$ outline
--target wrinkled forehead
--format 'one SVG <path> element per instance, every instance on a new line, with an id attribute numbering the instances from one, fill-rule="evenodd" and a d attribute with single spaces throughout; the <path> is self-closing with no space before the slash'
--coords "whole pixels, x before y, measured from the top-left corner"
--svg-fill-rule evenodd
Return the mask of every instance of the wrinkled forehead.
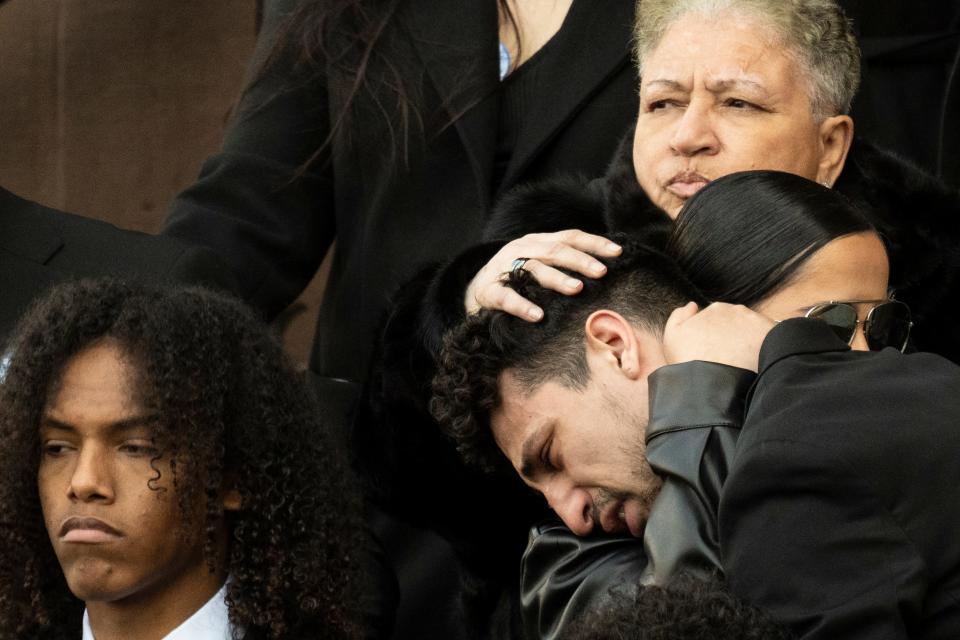
<path id="1" fill-rule="evenodd" d="M 667 26 L 659 40 L 642 53 L 639 61 L 641 74 L 645 79 L 652 72 L 681 69 L 688 70 L 692 67 L 706 70 L 713 69 L 728 74 L 737 70 L 732 65 L 745 70 L 766 69 L 772 61 L 793 71 L 801 70 L 801 53 L 772 18 L 748 10 L 728 8 L 714 11 L 691 10 L 680 15 Z"/>

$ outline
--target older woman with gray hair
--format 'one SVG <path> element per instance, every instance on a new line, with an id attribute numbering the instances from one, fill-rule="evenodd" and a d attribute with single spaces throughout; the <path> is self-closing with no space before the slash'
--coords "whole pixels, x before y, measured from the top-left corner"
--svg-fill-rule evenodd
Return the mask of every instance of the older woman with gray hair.
<path id="1" fill-rule="evenodd" d="M 852 139 L 853 123 L 848 115 L 860 76 L 860 54 L 847 20 L 833 0 L 647 0 L 640 3 L 636 23 L 636 59 L 641 75 L 640 106 L 633 146 L 633 164 L 639 184 L 654 203 L 674 218 L 685 199 L 713 178 L 747 168 L 781 169 L 830 186 L 839 178 Z"/>
<path id="2" fill-rule="evenodd" d="M 648 230 L 670 222 L 686 200 L 713 179 L 744 169 L 774 169 L 794 173 L 838 190 L 864 209 L 889 243 L 893 266 L 892 285 L 917 313 L 916 345 L 960 360 L 960 333 L 936 313 L 957 282 L 957 216 L 960 212 L 957 194 L 922 171 L 854 136 L 854 122 L 848 114 L 859 83 L 861 56 L 849 21 L 835 0 L 640 0 L 637 12 L 635 57 L 642 75 L 638 116 L 632 142 L 617 154 L 606 178 L 586 186 L 583 182 L 536 189 L 545 206 L 520 220 L 493 217 L 484 232 L 489 243 L 464 254 L 432 282 L 437 295 L 427 317 L 441 330 L 455 312 L 444 299 L 460 288 L 467 312 L 494 307 L 536 322 L 541 310 L 502 285 L 500 275 L 521 263 L 543 286 L 572 295 L 580 289 L 580 280 L 558 270 L 562 267 L 587 277 L 602 276 L 602 265 L 592 256 L 605 254 L 605 232 Z M 579 202 L 578 210 L 588 209 L 583 197 L 591 193 L 595 209 L 588 215 L 560 215 L 550 203 Z"/>

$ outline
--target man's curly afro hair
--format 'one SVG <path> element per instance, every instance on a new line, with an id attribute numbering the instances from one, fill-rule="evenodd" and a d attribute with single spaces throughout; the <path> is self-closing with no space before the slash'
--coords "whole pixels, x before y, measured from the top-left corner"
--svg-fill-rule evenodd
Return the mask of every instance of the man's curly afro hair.
<path id="1" fill-rule="evenodd" d="M 642 586 L 635 589 L 615 589 L 598 605 L 584 614 L 561 635 L 562 640 L 786 640 L 791 637 L 787 630 L 774 622 L 762 611 L 740 600 L 730 593 L 719 579 L 703 580 L 681 575 L 666 586 Z"/>
<path id="2" fill-rule="evenodd" d="M 78 282 L 59 286 L 38 302 L 21 322 L 8 349 L 5 377 L 0 385 L 0 639 L 78 638 L 84 604 L 71 595 L 44 527 L 37 485 L 40 448 L 38 427 L 47 398 L 70 358 L 104 338 L 115 341 L 137 369 L 137 400 L 160 416 L 154 436 L 162 456 L 170 458 L 173 485 L 184 520 L 207 531 L 206 556 L 213 566 L 215 525 L 224 515 L 221 492 L 225 479 L 241 494 L 241 509 L 226 518 L 232 533 L 225 568 L 228 574 L 227 601 L 231 623 L 249 639 L 353 638 L 359 636 L 356 607 L 361 589 L 355 557 L 362 529 L 358 494 L 344 461 L 301 375 L 296 372 L 267 328 L 242 303 L 202 289 L 140 286 L 107 280 Z M 199 498 L 206 511 L 198 515 L 193 507 Z"/>

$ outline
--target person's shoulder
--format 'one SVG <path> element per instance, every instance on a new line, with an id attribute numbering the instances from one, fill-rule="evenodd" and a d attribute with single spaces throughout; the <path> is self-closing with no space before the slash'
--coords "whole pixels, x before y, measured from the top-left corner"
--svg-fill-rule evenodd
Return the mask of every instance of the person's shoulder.
<path id="1" fill-rule="evenodd" d="M 856 389 L 863 392 L 894 393 L 909 393 L 912 389 L 924 393 L 932 393 L 937 389 L 960 384 L 960 366 L 943 356 L 929 352 L 902 353 L 894 348 L 886 348 L 879 351 L 849 351 L 836 353 L 821 363 L 813 356 L 809 356 L 801 366 L 818 371 L 817 375 L 824 377 L 823 386 L 830 388 L 837 394 L 852 393 Z M 852 387 L 841 387 L 835 384 L 838 379 L 849 379 L 869 376 L 871 380 L 859 383 Z"/>
<path id="2" fill-rule="evenodd" d="M 156 281 L 201 284 L 230 289 L 232 281 L 221 261 L 209 250 L 167 235 L 156 235 L 134 230 L 121 228 L 104 221 L 57 211 L 56 225 L 63 241 L 63 247 L 51 261 L 51 266 L 76 276 L 114 276 Z"/>
<path id="3" fill-rule="evenodd" d="M 56 280 L 87 277 L 112 277 L 133 278 L 151 282 L 161 281 L 205 285 L 220 289 L 234 290 L 233 280 L 220 260 L 208 250 L 166 235 L 156 235 L 134 230 L 123 229 L 105 221 L 59 210 L 20 197 L 0 188 L 0 229 L 4 248 L 24 259 L 34 262 Z"/>
<path id="4" fill-rule="evenodd" d="M 902 354 L 892 348 L 877 352 L 841 351 L 801 354 L 778 361 L 754 388 L 746 414 L 739 446 L 747 448 L 775 441 L 806 443 L 815 449 L 857 460 L 887 459 L 922 443 L 932 446 L 939 442 L 951 447 L 960 447 L 960 433 L 954 426 L 960 418 L 960 367 L 939 355 L 928 353 Z"/>
<path id="5" fill-rule="evenodd" d="M 892 262 L 901 262 L 909 267 L 908 278 L 901 285 L 912 285 L 917 273 L 928 274 L 946 261 L 955 267 L 960 256 L 960 189 L 950 185 L 903 157 L 858 138 L 853 144 L 844 169 L 836 185 L 836 189 L 862 210 L 890 244 Z"/>
<path id="6" fill-rule="evenodd" d="M 937 389 L 960 385 L 960 366 L 937 354 L 922 352 L 904 354 L 891 347 L 880 351 L 864 351 L 843 350 L 798 352 L 781 358 L 761 372 L 760 381 L 755 392 L 767 391 L 769 395 L 781 399 L 794 399 L 807 403 L 828 400 L 854 405 L 866 398 L 880 394 L 894 394 L 900 396 L 913 393 L 932 394 Z"/>
<path id="7" fill-rule="evenodd" d="M 883 364 L 894 367 L 894 360 L 899 359 L 898 365 L 916 373 L 931 372 L 937 372 L 943 375 L 960 377 L 960 366 L 945 357 L 935 353 L 921 351 L 903 354 L 898 354 L 895 350 L 887 349 L 881 352 L 892 360 Z"/>
<path id="8" fill-rule="evenodd" d="M 852 146 L 845 166 L 835 188 L 872 215 L 878 226 L 893 225 L 900 226 L 904 220 L 928 223 L 942 219 L 946 216 L 951 219 L 960 212 L 960 190 L 947 184 L 906 158 L 858 137 Z M 927 232 L 926 228 L 914 228 L 914 232 L 920 234 Z M 960 227 L 955 224 L 949 228 L 955 232 L 960 232 Z"/>
<path id="9" fill-rule="evenodd" d="M 877 386 L 887 383 L 893 386 L 902 384 L 902 379 L 917 376 L 926 371 L 935 371 L 946 377 L 957 377 L 960 373 L 960 367 L 946 358 L 934 353 L 922 352 L 904 353 L 892 348 L 867 352 L 852 350 L 830 330 L 827 325 L 815 319 L 801 318 L 790 318 L 779 323 L 770 330 L 761 348 L 759 360 L 760 385 L 780 387 L 800 379 L 809 379 L 808 386 L 843 393 L 849 389 L 837 385 L 838 379 L 861 376 L 871 373 Z"/>
<path id="10" fill-rule="evenodd" d="M 597 180 L 592 181 L 583 176 L 572 174 L 519 185 L 506 192 L 496 203 L 484 231 L 484 238 L 490 240 L 513 239 L 529 233 L 546 233 L 570 229 L 578 229 L 592 233 L 602 234 L 606 231 L 603 192 Z"/>
<path id="11" fill-rule="evenodd" d="M 176 252 L 175 247 L 162 243 L 164 247 L 144 241 L 144 233 L 123 230 L 107 222 L 59 210 L 22 197 L 0 188 L 0 242 L 5 250 L 24 258 L 72 274 L 79 268 L 79 275 L 100 275 L 96 273 L 86 273 L 84 267 L 111 262 L 110 255 L 117 253 L 135 255 Z"/>

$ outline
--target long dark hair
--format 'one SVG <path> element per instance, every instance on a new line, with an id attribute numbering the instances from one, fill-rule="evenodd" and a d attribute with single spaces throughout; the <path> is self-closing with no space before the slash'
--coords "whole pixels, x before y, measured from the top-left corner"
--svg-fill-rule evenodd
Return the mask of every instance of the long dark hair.
<path id="1" fill-rule="evenodd" d="M 275 339 L 249 309 L 238 302 L 204 290 L 156 288 L 109 281 L 84 281 L 58 286 L 24 318 L 11 344 L 9 364 L 0 388 L 0 639 L 29 638 L 41 639 L 78 638 L 84 604 L 70 593 L 44 527 L 37 486 L 40 416 L 48 394 L 69 359 L 103 338 L 114 339 L 132 360 L 140 376 L 137 386 L 144 405 L 157 411 L 156 442 L 171 464 L 178 505 L 188 524 L 206 530 L 206 556 L 214 559 L 216 523 L 225 516 L 218 496 L 226 477 L 232 478 L 243 506 L 230 516 L 231 544 L 226 562 L 228 614 L 235 627 L 246 629 L 245 639 L 359 638 L 358 602 L 365 587 L 357 558 L 364 537 L 358 492 L 344 460 L 301 376 L 295 371 Z M 204 513 L 194 518 L 188 508 L 198 494 L 206 496 Z"/>
<path id="2" fill-rule="evenodd" d="M 350 80 L 343 104 L 329 115 L 330 127 L 325 140 L 300 167 L 300 173 L 326 156 L 334 138 L 350 130 L 354 104 L 361 95 L 370 98 L 376 114 L 384 119 L 392 144 L 382 147 L 406 161 L 412 134 L 426 134 L 423 98 L 418 85 L 409 81 L 409 68 L 423 64 L 408 55 L 387 36 L 403 0 L 300 0 L 295 9 L 283 22 L 273 46 L 244 91 L 244 95 L 267 75 L 275 71 L 284 74 L 289 90 L 314 82 L 325 82 L 331 68 Z M 484 96 L 467 81 L 462 90 L 477 93 L 460 108 L 435 125 L 438 131 L 450 125 Z M 518 23 L 506 0 L 497 0 L 499 10 L 517 34 L 518 54 L 521 46 Z M 444 106 L 453 102 L 453 96 L 439 96 Z M 463 75 L 466 81 L 471 75 L 466 68 Z"/>
<path id="3" fill-rule="evenodd" d="M 731 174 L 711 182 L 686 203 L 678 218 L 667 249 L 707 299 L 751 306 L 785 286 L 816 251 L 832 240 L 849 234 L 874 230 L 868 220 L 840 193 L 793 174 L 776 171 L 750 171 Z"/>

